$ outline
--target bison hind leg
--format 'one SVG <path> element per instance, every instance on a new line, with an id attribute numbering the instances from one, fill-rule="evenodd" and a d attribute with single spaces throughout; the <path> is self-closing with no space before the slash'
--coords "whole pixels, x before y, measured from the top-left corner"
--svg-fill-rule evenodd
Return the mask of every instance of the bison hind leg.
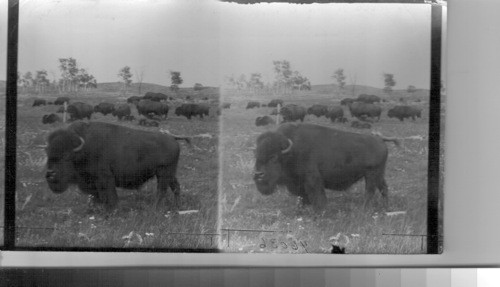
<path id="1" fill-rule="evenodd" d="M 174 196 L 174 209 L 178 210 L 179 206 L 180 185 L 175 175 L 176 166 L 172 167 L 168 167 L 160 168 L 157 173 L 157 180 L 158 184 L 157 191 L 157 197 L 156 206 L 165 198 L 169 186 L 172 191 Z"/>

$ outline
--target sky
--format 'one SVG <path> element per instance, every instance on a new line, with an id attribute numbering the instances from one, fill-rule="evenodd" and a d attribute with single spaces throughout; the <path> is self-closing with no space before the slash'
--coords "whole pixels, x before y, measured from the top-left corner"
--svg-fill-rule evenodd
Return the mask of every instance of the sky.
<path id="1" fill-rule="evenodd" d="M 331 84 L 334 71 L 343 67 L 349 85 L 356 78 L 356 83 L 383 88 L 383 73 L 393 73 L 396 81 L 396 89 L 413 85 L 419 88 L 428 88 L 430 75 L 430 5 L 420 4 L 318 4 L 302 5 L 278 3 L 270 4 L 242 5 L 206 0 L 43 0 L 21 0 L 19 27 L 19 71 L 24 72 L 46 69 L 50 78 L 59 78 L 58 58 L 72 57 L 100 82 L 115 82 L 120 80 L 117 75 L 122 66 L 130 66 L 133 74 L 143 72 L 145 82 L 170 86 L 169 71 L 180 71 L 184 82 L 181 86 L 192 87 L 196 82 L 208 86 L 221 86 L 227 76 L 254 73 L 261 73 L 265 82 L 274 81 L 273 60 L 286 60 L 313 84 Z M 2 48 L 0 52 L 0 66 L 5 66 L 6 53 Z M 0 36 L 4 38 L 6 21 L 0 20 Z M 6 14 L 7 5 L 0 5 L 0 16 Z M 5 79 L 5 69 L 0 69 L 0 79 Z"/>

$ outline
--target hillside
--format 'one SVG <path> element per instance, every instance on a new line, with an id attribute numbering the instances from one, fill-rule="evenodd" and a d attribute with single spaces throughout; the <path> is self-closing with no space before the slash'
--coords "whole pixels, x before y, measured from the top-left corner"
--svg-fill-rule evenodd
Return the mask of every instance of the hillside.
<path id="1" fill-rule="evenodd" d="M 331 84 L 325 84 L 323 85 L 314 85 L 311 87 L 311 91 L 318 94 L 338 94 L 342 97 L 356 97 L 361 94 L 368 94 L 380 96 L 381 98 L 398 99 L 402 97 L 405 98 L 410 96 L 416 99 L 423 99 L 428 97 L 430 91 L 426 89 L 417 89 L 412 95 L 405 90 L 394 90 L 389 96 L 384 92 L 382 88 L 370 87 L 372 86 L 358 85 L 354 86 L 354 96 L 353 93 L 353 85 L 346 85 L 343 92 L 339 93 L 337 85 Z"/>

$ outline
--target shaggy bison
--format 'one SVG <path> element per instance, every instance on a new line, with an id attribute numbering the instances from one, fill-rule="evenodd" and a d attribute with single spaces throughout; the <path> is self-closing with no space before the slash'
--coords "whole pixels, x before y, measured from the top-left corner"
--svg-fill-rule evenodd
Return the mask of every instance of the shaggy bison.
<path id="1" fill-rule="evenodd" d="M 421 109 L 411 106 L 395 106 L 395 107 L 389 110 L 387 114 L 389 118 L 396 118 L 400 120 L 400 121 L 404 121 L 405 118 L 412 118 L 412 120 L 415 120 L 415 117 L 421 118 Z"/>
<path id="2" fill-rule="evenodd" d="M 267 106 L 270 107 L 277 107 L 279 103 L 280 106 L 283 106 L 283 102 L 284 104 L 283 100 L 279 99 L 274 99 L 272 100 L 271 100 Z"/>
<path id="3" fill-rule="evenodd" d="M 345 98 L 341 100 L 340 103 L 342 105 L 349 105 L 355 102 L 357 100 L 355 99 L 349 98 Z"/>
<path id="4" fill-rule="evenodd" d="M 351 104 L 350 103 L 349 108 L 352 117 L 361 118 L 366 117 L 377 118 L 377 122 L 380 118 L 382 112 L 382 108 L 379 106 L 373 104 L 369 104 L 361 102 L 355 102 Z"/>
<path id="5" fill-rule="evenodd" d="M 60 122 L 62 121 L 60 117 L 58 115 L 51 113 L 53 114 L 45 115 L 42 118 L 42 123 L 45 124 L 51 124 L 56 122 Z"/>
<path id="6" fill-rule="evenodd" d="M 229 109 L 231 105 L 231 103 L 224 102 L 223 104 L 222 102 L 222 108 L 225 109 Z"/>
<path id="7" fill-rule="evenodd" d="M 159 125 L 160 124 L 156 121 L 150 120 L 143 118 L 141 119 L 140 119 L 138 124 L 142 126 L 153 127 L 158 127 Z"/>
<path id="8" fill-rule="evenodd" d="M 385 141 L 392 141 L 399 145 L 397 140 L 379 136 L 354 133 L 311 124 L 296 124 L 288 123 L 282 125 L 275 131 L 269 131 L 262 134 L 257 139 L 255 171 L 253 179 L 259 192 L 264 195 L 269 195 L 275 192 L 277 185 L 285 185 L 290 193 L 301 197 L 304 204 L 312 204 L 317 211 L 323 209 L 327 203 L 325 189 L 338 190 L 345 190 L 364 177 L 366 184 L 367 197 L 365 204 L 371 200 L 377 188 L 384 198 L 384 205 L 387 205 L 387 198 L 388 188 L 384 177 L 388 151 Z"/>
<path id="9" fill-rule="evenodd" d="M 158 102 L 167 100 L 168 98 L 168 96 L 164 94 L 160 93 L 147 92 L 143 97 L 143 99 L 148 100 L 154 101 Z"/>
<path id="10" fill-rule="evenodd" d="M 175 111 L 175 115 L 180 116 L 184 116 L 188 119 L 190 120 L 192 116 L 199 116 L 202 120 L 204 116 L 209 116 L 209 106 L 202 104 L 182 104 L 181 106 L 177 107 Z"/>
<path id="11" fill-rule="evenodd" d="M 255 121 L 255 125 L 258 126 L 265 126 L 271 124 L 275 124 L 275 120 L 273 119 L 269 116 L 260 116 L 262 117 L 257 117 Z"/>
<path id="12" fill-rule="evenodd" d="M 47 104 L 45 99 L 35 99 L 32 106 L 33 107 L 45 105 L 44 106 Z"/>
<path id="13" fill-rule="evenodd" d="M 336 121 L 335 120 L 342 123 L 346 121 L 347 119 L 344 118 L 344 112 L 341 106 L 334 106 L 330 108 L 329 108 L 326 115 L 325 115 L 332 123 Z"/>
<path id="14" fill-rule="evenodd" d="M 369 129 L 371 128 L 371 124 L 367 123 L 361 123 L 358 121 L 354 121 L 351 123 L 351 127 L 357 128 L 360 129 Z"/>
<path id="15" fill-rule="evenodd" d="M 94 107 L 88 104 L 81 102 L 77 102 L 70 104 L 67 108 L 67 112 L 70 116 L 70 120 L 72 121 L 76 120 L 80 120 L 86 117 L 90 120 L 91 116 L 94 111 Z"/>
<path id="16" fill-rule="evenodd" d="M 122 120 L 122 118 L 130 116 L 131 114 L 131 110 L 129 105 L 127 104 L 121 104 L 116 107 L 116 108 L 112 113 L 112 115 L 118 117 L 119 120 Z M 125 119 L 128 120 L 127 118 Z"/>
<path id="17" fill-rule="evenodd" d="M 132 96 L 127 99 L 127 103 L 130 103 L 136 105 L 138 103 L 142 100 L 143 100 L 143 98 L 139 96 Z"/>
<path id="18" fill-rule="evenodd" d="M 176 140 L 185 140 L 189 142 L 189 139 L 165 134 L 149 132 L 101 122 L 75 122 L 66 128 L 57 130 L 51 133 L 48 138 L 48 145 L 46 150 L 48 158 L 46 177 L 49 187 L 54 193 L 62 193 L 71 185 L 77 185 L 82 192 L 92 195 L 95 201 L 104 204 L 108 210 L 112 209 L 116 206 L 118 199 L 116 188 L 137 189 L 150 179 L 156 176 L 158 184 L 157 203 L 164 197 L 169 186 L 174 194 L 174 202 L 177 207 L 180 190 L 180 186 L 176 178 L 176 172 L 180 151 L 180 145 Z"/>
<path id="19" fill-rule="evenodd" d="M 142 100 L 136 105 L 139 115 L 143 115 L 147 117 L 151 117 L 151 115 L 153 115 L 166 118 L 168 117 L 169 106 L 167 104 L 149 100 Z"/>
<path id="20" fill-rule="evenodd" d="M 381 101 L 380 97 L 374 95 L 360 94 L 356 100 L 356 101 L 365 103 L 369 103 L 372 104 L 376 102 L 380 102 Z"/>
<path id="21" fill-rule="evenodd" d="M 251 101 L 247 103 L 246 109 L 260 108 L 260 104 L 259 102 Z"/>
<path id="22" fill-rule="evenodd" d="M 94 107 L 94 112 L 97 113 L 101 113 L 104 115 L 110 114 L 114 112 L 115 108 L 113 104 L 104 102 L 102 103 L 100 103 Z"/>
<path id="23" fill-rule="evenodd" d="M 306 115 L 306 110 L 304 107 L 293 104 L 289 104 L 285 106 L 280 110 L 280 113 L 283 117 L 283 121 L 285 122 L 289 122 L 293 121 L 300 120 L 303 122 Z"/>
<path id="24" fill-rule="evenodd" d="M 54 101 L 54 105 L 62 105 L 65 103 L 63 102 L 69 103 L 70 99 L 67 97 L 59 97 Z"/>
<path id="25" fill-rule="evenodd" d="M 307 113 L 307 114 L 311 115 L 315 115 L 317 117 L 326 116 L 328 112 L 328 106 L 316 104 L 308 108 Z"/>

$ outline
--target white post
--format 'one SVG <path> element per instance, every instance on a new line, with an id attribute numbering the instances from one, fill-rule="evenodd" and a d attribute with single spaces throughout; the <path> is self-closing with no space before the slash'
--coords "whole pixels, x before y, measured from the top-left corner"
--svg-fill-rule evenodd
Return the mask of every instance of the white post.
<path id="1" fill-rule="evenodd" d="M 280 123 L 280 112 L 281 106 L 278 102 L 277 107 L 277 111 L 276 120 L 276 124 L 279 125 Z"/>
<path id="2" fill-rule="evenodd" d="M 63 123 L 66 123 L 67 115 L 67 103 L 65 100 L 63 104 L 64 109 L 63 116 Z"/>

